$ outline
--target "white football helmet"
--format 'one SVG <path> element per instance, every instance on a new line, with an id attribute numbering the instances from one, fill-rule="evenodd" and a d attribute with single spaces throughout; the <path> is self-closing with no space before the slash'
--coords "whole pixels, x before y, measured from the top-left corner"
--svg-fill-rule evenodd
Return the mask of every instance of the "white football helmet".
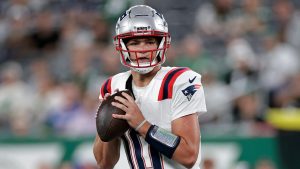
<path id="1" fill-rule="evenodd" d="M 114 41 L 116 46 L 116 50 L 119 51 L 121 63 L 126 66 L 139 73 L 144 74 L 148 73 L 153 70 L 154 67 L 165 62 L 167 48 L 169 48 L 171 39 L 168 31 L 168 27 L 167 23 L 162 15 L 152 8 L 148 6 L 144 5 L 137 5 L 128 9 L 118 20 L 116 26 L 116 36 L 114 37 Z M 154 37 L 159 39 L 158 48 L 153 50 L 146 50 L 132 51 L 128 50 L 125 44 L 124 40 L 128 38 L 141 37 L 143 36 L 148 37 Z M 151 56 L 148 62 L 139 63 L 137 55 L 138 52 L 151 52 Z M 129 52 L 131 53 L 135 53 L 135 62 L 132 61 L 129 56 Z"/>

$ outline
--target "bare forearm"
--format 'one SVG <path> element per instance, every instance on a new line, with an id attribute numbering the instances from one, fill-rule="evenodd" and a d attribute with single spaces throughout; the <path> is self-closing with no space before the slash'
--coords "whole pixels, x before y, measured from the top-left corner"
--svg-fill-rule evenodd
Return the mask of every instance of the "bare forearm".
<path id="1" fill-rule="evenodd" d="M 173 155 L 172 159 L 182 164 L 188 168 L 191 168 L 195 163 L 197 159 L 199 151 L 199 144 L 194 144 L 188 141 L 183 138 L 182 137 L 179 145 Z M 199 141 L 200 143 L 200 140 Z"/>
<path id="2" fill-rule="evenodd" d="M 195 115 L 191 115 L 184 118 L 188 120 L 177 120 L 178 125 L 173 125 L 172 133 L 177 136 L 181 138 L 179 144 L 176 149 L 173 155 L 172 154 L 172 159 L 185 166 L 188 168 L 190 168 L 194 165 L 197 160 L 199 151 L 200 139 L 200 132 L 199 125 L 197 119 Z M 139 130 L 138 132 L 140 133 L 142 137 L 146 138 L 147 132 L 149 131 L 151 124 L 147 121 Z M 180 127 L 184 126 L 184 128 Z"/>
<path id="3" fill-rule="evenodd" d="M 108 169 L 113 168 L 119 159 L 120 153 L 120 141 L 119 139 L 115 139 L 109 142 L 103 142 L 97 135 L 94 144 L 93 150 L 95 158 L 99 167 L 102 168 Z"/>

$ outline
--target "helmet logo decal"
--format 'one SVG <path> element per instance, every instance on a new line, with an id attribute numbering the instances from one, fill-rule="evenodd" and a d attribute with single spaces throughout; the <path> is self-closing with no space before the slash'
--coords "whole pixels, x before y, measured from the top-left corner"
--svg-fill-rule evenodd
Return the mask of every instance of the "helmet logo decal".
<path id="1" fill-rule="evenodd" d="M 162 19 L 163 19 L 162 15 L 160 13 L 156 12 L 157 15 Z"/>
<path id="2" fill-rule="evenodd" d="M 121 15 L 120 20 L 121 21 L 127 16 L 127 12 L 125 12 Z"/>

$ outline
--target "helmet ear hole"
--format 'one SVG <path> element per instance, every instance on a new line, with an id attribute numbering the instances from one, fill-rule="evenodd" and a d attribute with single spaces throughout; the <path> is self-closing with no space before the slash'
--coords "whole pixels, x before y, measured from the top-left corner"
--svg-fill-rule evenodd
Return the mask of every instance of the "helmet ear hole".
<path id="1" fill-rule="evenodd" d="M 158 48 L 159 48 L 159 46 L 161 42 L 163 37 L 155 37 Z"/>
<path id="2" fill-rule="evenodd" d="M 161 62 L 162 61 L 161 57 L 156 57 L 157 61 L 157 62 Z M 160 52 L 161 51 L 157 52 L 160 53 Z M 158 55 L 160 55 L 159 53 Z"/>

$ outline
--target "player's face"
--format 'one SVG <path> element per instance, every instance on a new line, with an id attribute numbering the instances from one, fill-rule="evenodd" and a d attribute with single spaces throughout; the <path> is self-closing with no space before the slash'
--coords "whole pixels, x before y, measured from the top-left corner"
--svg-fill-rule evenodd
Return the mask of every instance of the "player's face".
<path id="1" fill-rule="evenodd" d="M 129 51 L 130 56 L 130 60 L 135 63 L 139 62 L 138 63 L 138 64 L 143 63 L 147 63 L 152 61 L 156 55 L 156 51 L 155 51 L 158 47 L 158 42 L 156 38 L 152 37 L 138 37 L 129 40 L 126 45 Z"/>

